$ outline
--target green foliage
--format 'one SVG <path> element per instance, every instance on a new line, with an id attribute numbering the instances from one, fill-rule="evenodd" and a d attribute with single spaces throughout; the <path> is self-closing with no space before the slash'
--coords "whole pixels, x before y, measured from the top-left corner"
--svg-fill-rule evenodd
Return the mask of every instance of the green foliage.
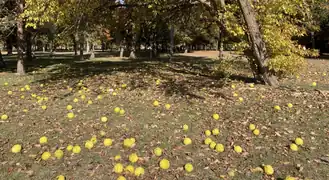
<path id="1" fill-rule="evenodd" d="M 227 5 L 226 6 L 226 10 L 224 15 L 225 19 L 225 25 L 227 30 L 230 34 L 230 35 L 241 38 L 242 39 L 246 34 L 243 28 L 243 26 L 241 26 L 241 23 L 243 19 L 239 12 L 240 12 L 239 6 L 236 4 L 229 4 Z"/>
<path id="2" fill-rule="evenodd" d="M 35 28 L 50 22 L 56 26 L 57 33 L 61 32 L 69 32 L 69 35 L 54 36 L 59 39 L 54 41 L 61 44 L 70 39 L 70 35 L 78 33 L 81 31 L 94 43 L 100 43 L 100 39 L 110 41 L 114 38 L 117 43 L 133 43 L 130 41 L 147 46 L 153 44 L 164 45 L 168 45 L 169 41 L 169 26 L 175 25 L 175 45 L 190 44 L 198 44 L 207 43 L 216 44 L 218 39 L 219 27 L 218 23 L 224 15 L 225 25 L 227 32 L 224 38 L 224 42 L 226 49 L 242 52 L 249 48 L 248 39 L 244 22 L 239 5 L 236 1 L 226 1 L 225 11 L 224 14 L 218 0 L 198 0 L 186 1 L 164 0 L 132 0 L 119 2 L 115 0 L 107 1 L 93 1 L 89 0 L 81 1 L 73 0 L 67 1 L 49 0 L 45 1 L 39 0 L 26 0 L 23 16 L 26 22 L 26 26 L 30 26 Z M 328 21 L 328 15 L 329 9 L 326 0 L 315 0 L 311 2 L 310 0 L 259 0 L 252 1 L 254 9 L 257 13 L 257 19 L 260 25 L 262 34 L 267 46 L 269 59 L 268 65 L 270 69 L 281 75 L 292 74 L 298 73 L 298 69 L 303 66 L 302 59 L 306 56 L 316 56 L 317 52 L 300 48 L 297 43 L 293 40 L 299 37 L 305 36 L 309 30 L 316 30 L 320 24 Z M 101 31 L 104 29 L 108 30 L 110 37 L 106 36 Z M 219 66 L 225 66 L 225 62 Z M 129 46 L 133 44 L 125 44 Z"/>
<path id="3" fill-rule="evenodd" d="M 297 74 L 302 67 L 305 67 L 304 56 L 317 56 L 316 52 L 301 48 L 292 38 L 306 36 L 309 23 L 308 17 L 311 15 L 311 5 L 304 0 L 274 0 L 272 1 L 259 1 L 253 5 L 258 13 L 258 19 L 260 23 L 263 36 L 267 46 L 270 58 L 269 63 L 269 68 L 275 71 L 279 75 L 284 75 Z"/>
<path id="4" fill-rule="evenodd" d="M 296 43 L 295 39 L 306 35 L 308 30 L 313 29 L 314 31 L 318 27 L 312 23 L 312 8 L 314 4 L 306 0 L 272 0 L 270 1 L 253 1 L 253 5 L 254 9 L 257 13 L 257 19 L 264 39 L 267 47 L 269 59 L 269 68 L 273 70 L 278 74 L 283 75 L 296 74 L 300 68 L 304 66 L 303 57 L 308 56 L 316 56 L 318 55 L 317 51 L 303 49 Z M 238 38 L 240 41 L 228 44 L 229 49 L 234 50 L 243 51 L 250 48 L 247 43 L 247 39 L 246 28 L 243 21 L 239 7 L 236 3 L 230 3 L 226 5 L 225 20 L 225 24 L 230 36 Z"/>
<path id="5" fill-rule="evenodd" d="M 55 0 L 46 1 L 34 0 L 25 0 L 25 6 L 24 13 L 20 15 L 25 19 L 26 23 L 25 27 L 32 27 L 36 29 L 37 25 L 42 25 L 48 22 L 52 22 L 56 23 L 62 20 L 62 18 L 64 14 L 59 5 L 59 1 Z"/>
<path id="6" fill-rule="evenodd" d="M 296 75 L 303 71 L 307 66 L 307 63 L 304 58 L 300 56 L 295 54 L 290 54 L 292 55 L 278 55 L 274 57 L 268 62 L 268 66 L 270 70 L 272 70 L 276 72 L 278 76 L 283 76 Z"/>
<path id="7" fill-rule="evenodd" d="M 234 70 L 234 59 L 230 58 L 225 58 L 223 59 L 218 59 L 219 63 L 216 63 L 213 68 L 213 74 L 218 77 L 224 78 L 228 78 L 233 74 Z"/>

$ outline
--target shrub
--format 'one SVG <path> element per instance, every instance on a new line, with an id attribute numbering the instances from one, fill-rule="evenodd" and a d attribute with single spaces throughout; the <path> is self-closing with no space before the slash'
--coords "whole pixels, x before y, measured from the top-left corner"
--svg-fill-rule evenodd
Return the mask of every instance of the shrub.
<path id="1" fill-rule="evenodd" d="M 301 56 L 294 54 L 290 54 L 292 55 L 278 55 L 268 61 L 268 65 L 269 69 L 274 71 L 277 75 L 282 77 L 283 76 L 296 75 L 303 71 L 307 66 L 307 63 L 305 59 Z"/>

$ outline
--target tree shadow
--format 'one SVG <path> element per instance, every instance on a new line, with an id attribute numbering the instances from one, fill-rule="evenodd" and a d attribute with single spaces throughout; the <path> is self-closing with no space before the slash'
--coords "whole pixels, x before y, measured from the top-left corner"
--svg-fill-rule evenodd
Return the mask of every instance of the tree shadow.
<path id="1" fill-rule="evenodd" d="M 44 83 L 66 80 L 70 82 L 71 86 L 76 86 L 80 80 L 93 75 L 115 75 L 118 73 L 134 74 L 129 79 L 129 86 L 131 90 L 140 89 L 145 89 L 150 87 L 149 82 L 142 81 L 144 76 L 150 76 L 163 81 L 159 87 L 168 96 L 176 95 L 181 96 L 185 96 L 191 98 L 203 99 L 204 97 L 197 93 L 204 88 L 221 88 L 231 80 L 241 80 L 247 82 L 252 82 L 253 79 L 239 75 L 233 75 L 225 77 L 213 73 L 214 69 L 212 68 L 219 62 L 208 58 L 200 57 L 195 57 L 175 56 L 170 60 L 167 58 L 155 58 L 151 59 L 147 58 L 129 59 L 120 60 L 108 58 L 108 61 L 101 61 L 85 60 L 81 61 L 71 54 L 55 54 L 51 57 L 46 54 L 36 54 L 36 60 L 27 63 L 28 72 L 30 73 L 34 71 L 38 74 L 40 69 L 47 69 L 47 76 L 45 75 L 43 79 L 36 81 Z M 6 59 L 9 71 L 13 72 L 15 70 L 16 62 L 10 59 Z M 109 54 L 103 53 L 97 57 L 109 57 Z M 214 93 L 218 96 L 224 97 L 221 93 Z"/>

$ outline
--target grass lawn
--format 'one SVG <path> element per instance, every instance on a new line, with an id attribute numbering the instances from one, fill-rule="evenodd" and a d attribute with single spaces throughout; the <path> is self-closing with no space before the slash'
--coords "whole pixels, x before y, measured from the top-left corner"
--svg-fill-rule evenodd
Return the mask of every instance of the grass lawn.
<path id="1" fill-rule="evenodd" d="M 27 76 L 19 77 L 10 72 L 0 73 L 0 114 L 9 116 L 0 120 L 0 179 L 35 180 L 55 179 L 59 175 L 64 175 L 68 180 L 83 179 L 98 179 L 111 180 L 120 177 L 112 170 L 115 164 L 120 163 L 124 166 L 144 167 L 145 173 L 138 177 L 125 171 L 121 173 L 126 179 L 201 180 L 232 179 L 243 180 L 274 179 L 284 179 L 288 175 L 300 180 L 329 180 L 329 60 L 309 60 L 309 68 L 300 76 L 281 80 L 282 87 L 276 89 L 258 84 L 253 86 L 249 82 L 251 75 L 243 62 L 237 63 L 231 68 L 232 76 L 224 78 L 213 72 L 213 65 L 219 62 L 199 57 L 175 57 L 172 62 L 158 61 L 121 61 L 117 60 L 107 61 L 103 58 L 95 61 L 75 61 L 69 57 L 58 57 L 50 60 L 45 57 L 40 57 L 29 65 L 30 72 Z M 220 153 L 204 144 L 206 130 L 212 130 L 216 128 L 220 130 L 219 135 L 210 135 L 211 141 L 225 145 L 225 151 Z M 298 136 L 305 142 L 298 147 L 298 151 L 291 151 L 290 146 Z M 159 168 L 159 161 L 164 158 L 170 160 L 170 168 L 166 170 Z M 130 148 L 123 147 L 123 141 L 127 138 L 135 138 L 135 145 Z M 65 149 L 68 145 L 78 145 L 82 148 L 79 154 Z M 271 165 L 274 170 L 274 175 L 266 175 L 263 171 L 263 165 Z M 85 142 L 96 136 L 97 141 L 90 150 L 85 147 Z M 20 153 L 11 153 L 14 144 L 19 144 L 23 147 Z M 139 158 L 135 163 L 129 162 L 128 156 L 136 152 Z M 248 128 L 252 122 L 261 133 L 257 136 Z M 54 152 L 58 149 L 63 150 L 64 156 L 60 159 L 55 159 Z M 41 159 L 41 155 L 48 150 L 53 155 L 46 161 Z M 152 151 L 157 147 L 162 148 L 163 154 L 158 158 Z M 183 166 L 190 162 L 193 166 L 193 172 L 186 172 Z M 113 142 L 112 146 L 105 147 L 103 143 L 105 138 L 111 138 Z M 113 112 L 116 106 L 126 111 L 123 115 Z M 38 139 L 43 136 L 48 137 L 48 143 L 40 144 Z M 184 146 L 183 141 L 187 137 L 192 140 L 192 144 Z M 242 146 L 241 154 L 234 151 L 234 146 Z M 67 118 L 67 113 L 74 113 L 75 117 L 71 119 Z M 219 113 L 219 120 L 212 119 L 214 113 Z M 108 122 L 102 122 L 100 117 L 107 117 Z M 121 155 L 120 161 L 115 159 L 115 155 Z M 73 110 L 67 110 L 67 105 L 72 105 Z M 159 102 L 159 106 L 154 106 L 155 99 Z M 182 130 L 185 123 L 189 130 Z M 316 87 L 310 86 L 314 82 L 318 83 Z M 170 108 L 165 108 L 165 104 L 171 104 Z M 280 110 L 276 110 L 273 106 L 280 106 Z M 288 108 L 288 102 L 294 106 Z"/>

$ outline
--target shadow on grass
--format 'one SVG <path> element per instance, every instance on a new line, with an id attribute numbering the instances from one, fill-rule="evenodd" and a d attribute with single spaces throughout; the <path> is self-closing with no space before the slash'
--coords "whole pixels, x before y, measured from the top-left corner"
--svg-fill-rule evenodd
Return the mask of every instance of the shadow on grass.
<path id="1" fill-rule="evenodd" d="M 221 61 L 219 61 L 201 57 L 181 56 L 175 56 L 170 60 L 167 58 L 156 58 L 152 59 L 146 58 L 140 58 L 132 60 L 119 60 L 111 59 L 112 53 L 97 53 L 95 57 L 109 57 L 107 61 L 93 61 L 89 60 L 81 61 L 75 56 L 72 54 L 63 53 L 63 54 L 56 53 L 51 57 L 47 54 L 36 54 L 37 58 L 34 61 L 26 63 L 27 69 L 30 73 L 34 71 L 39 72 L 39 70 L 46 69 L 47 76 L 38 82 L 45 83 L 52 81 L 68 80 L 71 86 L 78 84 L 79 80 L 92 75 L 115 75 L 116 73 L 123 72 L 129 74 L 139 74 L 129 77 L 129 87 L 133 90 L 143 88 L 147 88 L 151 85 L 141 79 L 145 76 L 150 75 L 156 79 L 160 78 L 163 82 L 160 87 L 164 90 L 165 94 L 169 96 L 174 94 L 179 95 L 186 95 L 193 98 L 204 99 L 199 95 L 192 93 L 193 89 L 212 88 L 222 88 L 228 80 L 241 80 L 247 82 L 253 82 L 254 79 L 239 75 L 233 75 L 226 77 L 222 76 L 226 72 L 218 73 L 213 73 L 214 71 L 213 67 Z M 16 62 L 12 56 L 4 57 L 8 66 L 7 67 L 6 71 L 14 72 L 16 68 Z M 241 67 L 245 67 L 244 62 L 239 62 L 243 64 Z M 89 55 L 86 55 L 86 60 Z"/>

